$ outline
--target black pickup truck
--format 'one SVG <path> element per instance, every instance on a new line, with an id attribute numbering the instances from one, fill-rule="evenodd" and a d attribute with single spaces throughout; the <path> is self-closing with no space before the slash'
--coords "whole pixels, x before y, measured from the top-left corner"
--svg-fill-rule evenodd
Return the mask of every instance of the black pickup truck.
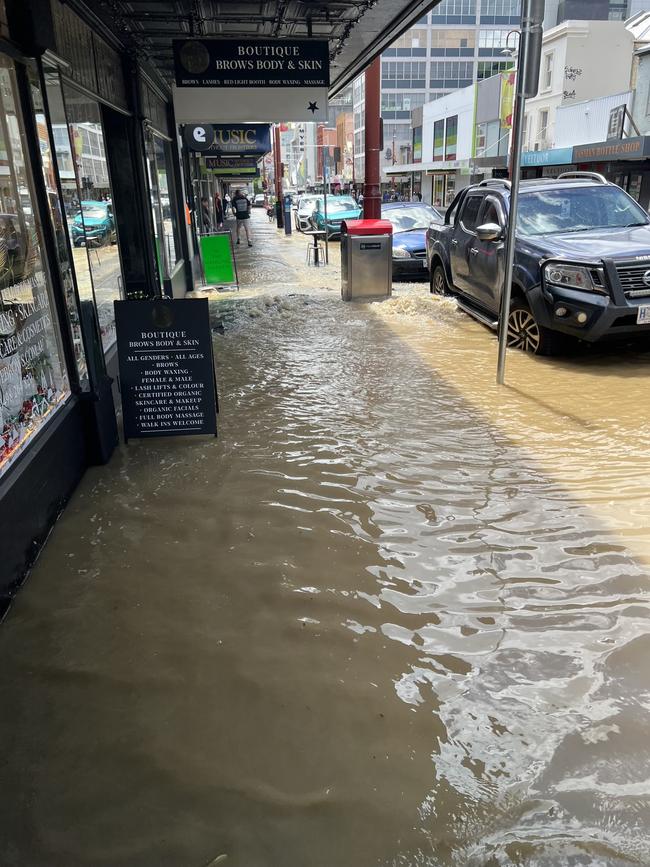
<path id="1" fill-rule="evenodd" d="M 567 336 L 592 342 L 611 336 L 627 336 L 646 332 L 650 337 L 650 216 L 621 189 L 597 173 L 571 172 L 552 179 L 521 181 L 516 238 L 511 306 L 507 344 L 537 354 L 554 354 Z M 427 253 L 431 292 L 457 295 L 459 306 L 485 324 L 496 329 L 504 274 L 506 225 L 509 211 L 510 182 L 493 178 L 463 189 L 453 201 L 442 224 L 433 223 L 427 231 Z"/>

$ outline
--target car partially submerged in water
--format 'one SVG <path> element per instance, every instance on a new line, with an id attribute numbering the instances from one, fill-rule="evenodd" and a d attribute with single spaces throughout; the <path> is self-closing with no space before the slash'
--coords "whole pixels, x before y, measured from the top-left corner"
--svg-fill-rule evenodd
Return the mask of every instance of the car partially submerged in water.
<path id="1" fill-rule="evenodd" d="M 621 336 L 650 335 L 650 218 L 645 210 L 624 191 L 595 172 L 568 172 L 555 179 L 522 180 L 515 243 L 511 309 L 508 322 L 508 345 L 537 354 L 552 354 L 562 348 L 568 337 L 590 342 Z M 510 182 L 494 178 L 466 188 L 458 194 L 447 211 L 443 223 L 431 225 L 427 232 L 427 253 L 431 292 L 456 295 L 461 308 L 490 327 L 497 328 L 504 273 L 505 241 L 510 201 Z"/>

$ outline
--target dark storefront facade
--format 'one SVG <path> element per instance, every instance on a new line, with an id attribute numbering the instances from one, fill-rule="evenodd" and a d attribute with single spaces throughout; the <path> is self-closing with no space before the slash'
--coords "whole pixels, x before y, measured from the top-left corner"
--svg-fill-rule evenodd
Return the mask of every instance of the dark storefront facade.
<path id="1" fill-rule="evenodd" d="M 117 363 L 113 301 L 122 297 L 141 298 L 171 292 L 173 284 L 190 280 L 188 241 L 184 226 L 178 149 L 168 93 L 153 73 L 135 62 L 96 21 L 89 22 L 61 0 L 0 1 L 0 426 L 0 502 L 4 518 L 0 541 L 0 616 L 28 569 L 59 511 L 89 464 L 107 462 L 116 443 L 119 396 L 116 387 Z"/>
<path id="2" fill-rule="evenodd" d="M 635 137 L 578 145 L 570 147 L 523 153 L 522 158 L 522 178 L 555 177 L 563 172 L 576 171 L 589 171 L 601 174 L 627 192 L 648 211 L 650 207 L 650 136 Z"/>

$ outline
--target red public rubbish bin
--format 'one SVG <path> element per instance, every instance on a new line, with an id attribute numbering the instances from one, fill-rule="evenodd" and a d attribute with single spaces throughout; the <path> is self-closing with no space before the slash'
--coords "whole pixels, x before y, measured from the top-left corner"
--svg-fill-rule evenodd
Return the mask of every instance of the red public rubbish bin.
<path id="1" fill-rule="evenodd" d="M 392 224 L 386 220 L 345 220 L 341 227 L 341 298 L 346 301 L 359 299 L 384 298 L 391 296 L 392 286 Z"/>

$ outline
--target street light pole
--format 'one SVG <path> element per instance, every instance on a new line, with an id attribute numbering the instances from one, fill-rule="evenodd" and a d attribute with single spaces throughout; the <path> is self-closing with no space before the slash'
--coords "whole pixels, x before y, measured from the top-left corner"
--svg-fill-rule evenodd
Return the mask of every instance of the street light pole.
<path id="1" fill-rule="evenodd" d="M 514 264 L 514 253 L 518 206 L 521 163 L 521 152 L 526 98 L 537 95 L 541 54 L 545 0 L 522 0 L 522 21 L 517 69 L 515 104 L 513 115 L 513 135 L 510 160 L 511 170 L 511 181 L 509 215 L 507 230 L 504 283 L 501 295 L 498 335 L 498 342 L 497 384 L 503 385 L 505 380 L 505 366 Z"/>

